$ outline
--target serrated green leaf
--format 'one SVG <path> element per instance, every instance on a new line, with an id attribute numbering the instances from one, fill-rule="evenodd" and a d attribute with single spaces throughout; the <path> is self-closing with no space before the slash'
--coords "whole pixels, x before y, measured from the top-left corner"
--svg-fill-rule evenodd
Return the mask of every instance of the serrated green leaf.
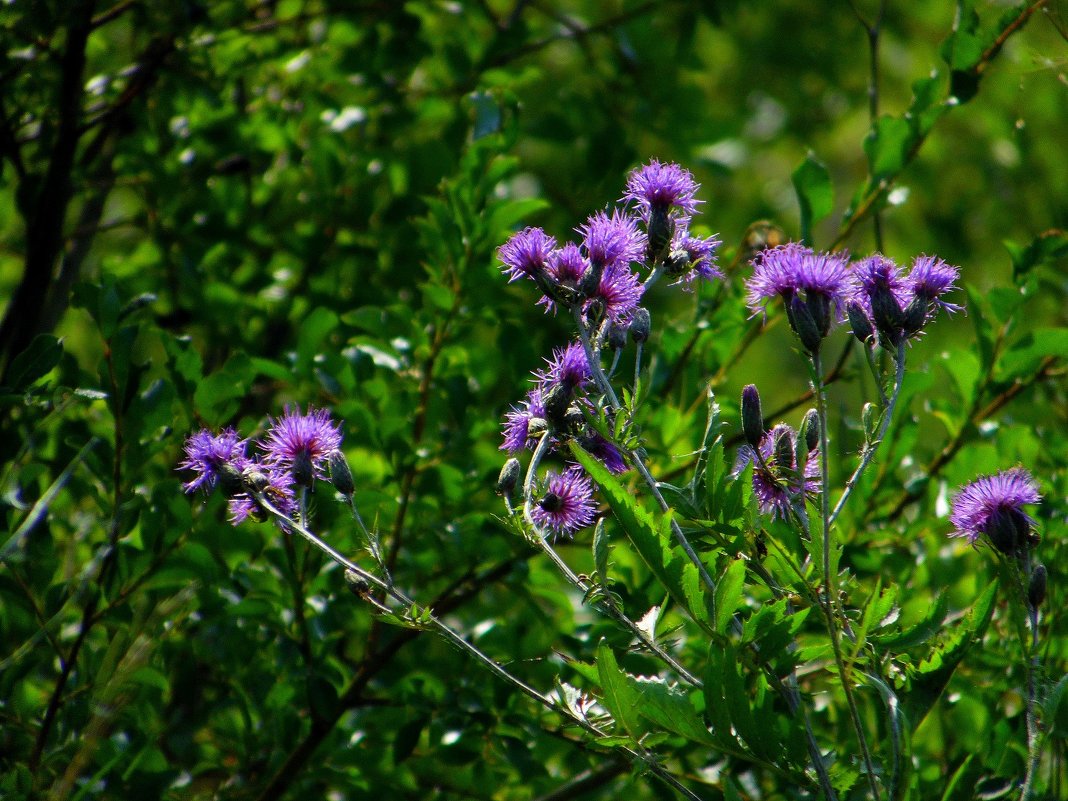
<path id="1" fill-rule="evenodd" d="M 638 695 L 633 690 L 624 673 L 620 668 L 612 650 L 603 640 L 598 646 L 596 661 L 599 679 L 603 693 L 601 700 L 604 706 L 631 737 L 637 739 L 645 732 L 640 722 L 638 708 Z"/>
<path id="2" fill-rule="evenodd" d="M 871 636 L 870 640 L 879 647 L 885 649 L 907 649 L 926 642 L 940 632 L 948 610 L 948 599 L 945 593 L 940 593 L 933 605 L 929 605 L 927 613 L 919 621 L 905 629 L 895 632 Z"/>
<path id="3" fill-rule="evenodd" d="M 965 617 L 940 645 L 936 647 L 918 667 L 911 681 L 903 705 L 906 716 L 915 730 L 940 697 L 954 672 L 971 647 L 981 640 L 990 622 L 993 612 L 998 585 L 997 580 L 986 587 Z"/>
<path id="4" fill-rule="evenodd" d="M 717 742 L 705 726 L 688 693 L 666 684 L 663 680 L 656 678 L 636 677 L 627 675 L 627 679 L 637 699 L 637 708 L 641 716 L 658 726 L 700 744 L 711 745 Z"/>
<path id="5" fill-rule="evenodd" d="M 746 573 L 746 565 L 744 559 L 736 559 L 730 563 L 718 582 L 715 595 L 716 601 L 715 630 L 721 634 L 727 634 L 733 616 L 740 606 Z"/>
<path id="6" fill-rule="evenodd" d="M 608 587 L 608 566 L 610 551 L 610 544 L 603 518 L 596 524 L 593 542 L 593 549 L 595 572 L 599 584 Z"/>
<path id="7" fill-rule="evenodd" d="M 636 551 L 675 602 L 688 611 L 695 621 L 711 629 L 710 605 L 696 567 L 683 555 L 674 550 L 670 513 L 653 517 L 607 468 L 573 441 L 569 445 L 576 459 L 597 483 Z"/>

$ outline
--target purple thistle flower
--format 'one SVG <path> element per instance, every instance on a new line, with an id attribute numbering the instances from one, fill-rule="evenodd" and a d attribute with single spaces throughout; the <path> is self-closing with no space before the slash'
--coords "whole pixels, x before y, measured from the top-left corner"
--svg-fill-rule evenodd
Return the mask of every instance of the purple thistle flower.
<path id="1" fill-rule="evenodd" d="M 592 378 L 590 367 L 583 347 L 580 342 L 573 342 L 564 348 L 554 349 L 552 358 L 545 360 L 548 366 L 546 370 L 536 371 L 534 375 L 544 389 L 544 384 L 564 384 L 573 389 L 585 389 Z"/>
<path id="2" fill-rule="evenodd" d="M 598 459 L 612 474 L 620 474 L 627 471 L 628 467 L 620 450 L 611 442 L 596 432 L 592 432 L 588 435 L 579 438 L 579 444 L 591 455 Z"/>
<path id="3" fill-rule="evenodd" d="M 570 242 L 550 254 L 546 268 L 551 276 L 561 283 L 576 285 L 590 265 L 588 260 L 583 255 L 580 249 L 576 244 Z"/>
<path id="4" fill-rule="evenodd" d="M 220 471 L 226 466 L 233 467 L 237 474 L 241 473 L 249 461 L 246 455 L 247 440 L 240 439 L 233 428 L 224 428 L 220 434 L 216 435 L 205 429 L 188 437 L 184 446 L 186 458 L 178 465 L 178 469 L 196 471 L 197 475 L 190 481 L 182 485 L 186 493 L 191 493 L 203 487 L 209 492 L 213 491 L 220 480 Z"/>
<path id="5" fill-rule="evenodd" d="M 342 437 L 340 426 L 332 421 L 329 411 L 324 409 L 313 410 L 310 406 L 306 414 L 301 415 L 299 407 L 291 407 L 287 405 L 283 417 L 272 420 L 266 441 L 260 445 L 265 455 L 265 462 L 272 468 L 284 468 L 292 473 L 299 484 L 310 485 L 313 478 L 326 479 L 325 466 L 331 454 L 340 448 Z"/>
<path id="6" fill-rule="evenodd" d="M 295 479 L 290 471 L 271 467 L 267 465 L 249 461 L 244 469 L 247 476 L 250 471 L 256 471 L 262 479 L 266 478 L 266 484 L 261 491 L 274 508 L 291 518 L 298 508 L 294 490 Z M 228 502 L 230 521 L 235 526 L 243 522 L 250 516 L 259 521 L 266 519 L 266 512 L 260 505 L 246 490 L 232 496 Z"/>
<path id="7" fill-rule="evenodd" d="M 646 246 L 646 236 L 639 229 L 635 218 L 620 212 L 617 208 L 610 217 L 606 212 L 599 212 L 589 217 L 586 224 L 575 229 L 583 236 L 583 246 L 590 261 L 606 268 L 613 265 L 626 266 L 631 262 L 640 260 L 645 252 Z"/>
<path id="8" fill-rule="evenodd" d="M 848 290 L 846 264 L 848 260 L 847 254 L 837 253 L 817 252 L 798 243 L 792 242 L 773 248 L 766 249 L 753 260 L 754 270 L 753 276 L 746 280 L 747 304 L 754 313 L 765 310 L 768 301 L 778 296 L 788 303 L 803 293 L 808 300 L 814 295 L 821 296 L 837 309 L 841 308 L 846 298 Z"/>
<path id="9" fill-rule="evenodd" d="M 638 203 L 643 219 L 648 222 L 654 212 L 658 212 L 688 218 L 695 214 L 697 205 L 702 202 L 694 198 L 699 186 L 689 171 L 674 163 L 662 163 L 653 158 L 650 163 L 632 171 L 628 177 L 625 191 L 622 200 Z"/>
<path id="10" fill-rule="evenodd" d="M 560 474 L 547 472 L 545 490 L 541 498 L 532 506 L 531 515 L 534 522 L 539 528 L 548 529 L 560 534 L 569 535 L 582 528 L 591 524 L 595 518 L 596 506 L 593 498 L 591 482 L 579 468 L 572 466 Z"/>
<path id="11" fill-rule="evenodd" d="M 780 423 L 763 435 L 758 447 L 763 463 L 755 459 L 754 449 L 747 445 L 739 449 L 739 456 L 734 469 L 734 475 L 740 474 L 750 462 L 754 462 L 753 489 L 761 513 L 786 519 L 794 503 L 818 493 L 821 486 L 818 450 L 814 449 L 806 455 L 803 470 L 799 471 L 796 458 L 796 443 L 797 433 L 789 426 Z"/>
<path id="12" fill-rule="evenodd" d="M 498 249 L 498 258 L 504 266 L 504 271 L 509 277 L 509 283 L 524 277 L 533 278 L 540 271 L 546 269 L 549 257 L 556 245 L 556 240 L 547 234 L 540 228 L 528 227 L 517 233 Z"/>
<path id="13" fill-rule="evenodd" d="M 549 254 L 545 272 L 560 285 L 570 289 L 577 289 L 582 277 L 590 267 L 590 262 L 582 253 L 578 246 L 573 243 L 567 243 L 562 247 Z M 547 311 L 556 311 L 556 301 L 548 295 L 544 295 L 537 301 L 537 305 L 544 305 Z"/>
<path id="14" fill-rule="evenodd" d="M 506 414 L 503 429 L 503 441 L 499 449 L 514 454 L 526 448 L 533 448 L 536 443 L 536 438 L 530 434 L 530 424 L 533 419 L 544 419 L 545 411 L 541 388 L 536 388 L 530 392 L 520 406 L 513 406 L 512 410 Z"/>
<path id="15" fill-rule="evenodd" d="M 984 533 L 999 551 L 1011 553 L 1030 539 L 1035 521 L 1021 509 L 1023 505 L 1039 503 L 1041 499 L 1036 482 L 1024 468 L 1017 467 L 989 476 L 983 476 L 960 489 L 953 499 L 950 519 L 955 528 L 950 537 L 965 537 L 974 544 Z"/>
<path id="16" fill-rule="evenodd" d="M 715 252 L 722 243 L 715 235 L 705 238 L 691 236 L 687 230 L 679 228 L 671 247 L 672 261 L 678 255 L 680 264 L 684 264 L 682 275 L 673 283 L 691 285 L 698 277 L 710 281 L 716 278 L 723 278 L 723 274 L 718 268 L 715 261 Z"/>
<path id="17" fill-rule="evenodd" d="M 879 253 L 875 253 L 866 258 L 854 263 L 851 268 L 852 296 L 865 307 L 870 308 L 870 298 L 878 289 L 889 290 L 902 306 L 906 305 L 911 298 L 910 288 L 899 266 L 892 260 Z"/>
<path id="18" fill-rule="evenodd" d="M 936 257 L 921 255 L 914 259 L 907 281 L 913 295 L 924 299 L 929 303 L 943 308 L 950 313 L 961 310 L 962 306 L 941 300 L 941 296 L 947 292 L 958 289 L 954 282 L 961 276 L 959 268 L 946 264 L 943 260 Z"/>
<path id="19" fill-rule="evenodd" d="M 604 315 L 609 319 L 616 322 L 627 322 L 639 304 L 644 291 L 644 287 L 638 275 L 623 263 L 606 267 L 602 274 L 596 291 L 583 305 L 584 312 L 588 312 L 590 308 L 599 305 L 603 308 Z"/>

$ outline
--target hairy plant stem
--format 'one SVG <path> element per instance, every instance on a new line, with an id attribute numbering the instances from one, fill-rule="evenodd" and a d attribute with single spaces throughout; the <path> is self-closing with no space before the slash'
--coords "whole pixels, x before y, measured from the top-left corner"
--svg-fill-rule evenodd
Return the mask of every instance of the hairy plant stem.
<path id="1" fill-rule="evenodd" d="M 388 581 L 382 579 L 348 559 L 322 540 L 301 522 L 297 522 L 273 506 L 263 493 L 256 492 L 255 500 L 288 531 L 294 531 L 336 563 L 358 578 L 380 591 L 382 595 L 401 605 L 406 610 L 419 609 L 419 625 L 429 628 L 472 657 L 493 674 L 551 711 L 561 715 L 586 732 L 599 739 L 608 735 L 582 716 L 559 704 L 512 674 L 428 610 L 418 607 L 416 602 Z M 702 801 L 661 765 L 651 751 L 622 747 L 623 751 L 662 781 L 693 801 Z M 383 611 L 390 610 L 387 604 L 379 602 L 373 605 Z"/>
<path id="2" fill-rule="evenodd" d="M 1036 715 L 1037 691 L 1037 677 L 1041 669 L 1041 659 L 1039 651 L 1039 629 L 1040 613 L 1038 608 L 1032 604 L 1028 595 L 1033 569 L 1030 552 L 1028 551 L 1024 565 L 1024 580 L 1021 584 L 1022 600 L 1027 611 L 1030 628 L 1030 646 L 1027 664 L 1027 686 L 1026 723 L 1028 746 L 1028 759 L 1024 782 L 1021 792 L 1021 801 L 1031 801 L 1034 797 L 1034 786 L 1041 758 L 1042 732 Z"/>
<path id="3" fill-rule="evenodd" d="M 840 633 L 837 621 L 837 583 L 831 569 L 831 526 L 829 506 L 829 489 L 827 411 L 822 375 L 822 366 L 819 350 L 812 357 L 814 387 L 819 425 L 821 481 L 820 501 L 822 524 L 822 553 L 824 588 L 824 602 L 822 606 L 833 651 L 838 675 L 844 691 L 851 720 L 863 758 L 872 801 L 878 801 L 879 793 L 875 777 L 874 765 L 841 651 Z"/>
<path id="4" fill-rule="evenodd" d="M 878 433 L 872 442 L 866 442 L 859 464 L 847 481 L 840 497 L 829 517 L 828 525 L 833 526 L 864 472 L 874 457 L 891 423 L 903 383 L 905 367 L 905 343 L 901 342 L 897 347 L 894 385 L 888 401 L 880 386 L 880 394 L 883 399 L 883 410 Z"/>

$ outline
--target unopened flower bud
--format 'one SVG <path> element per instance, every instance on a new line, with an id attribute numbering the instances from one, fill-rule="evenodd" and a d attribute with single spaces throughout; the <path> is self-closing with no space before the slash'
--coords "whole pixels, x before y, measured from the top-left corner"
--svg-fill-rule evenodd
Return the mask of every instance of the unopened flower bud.
<path id="1" fill-rule="evenodd" d="M 1038 564 L 1032 572 L 1028 588 L 1028 603 L 1033 610 L 1037 610 L 1045 600 L 1047 587 L 1047 571 L 1044 565 Z"/>
<path id="2" fill-rule="evenodd" d="M 572 403 L 568 408 L 565 414 L 566 430 L 569 432 L 575 432 L 580 430 L 585 422 L 585 416 L 578 405 Z"/>
<path id="3" fill-rule="evenodd" d="M 241 475 L 241 478 L 245 488 L 252 493 L 263 492 L 269 486 L 270 482 L 269 476 L 259 468 L 259 466 L 254 464 L 245 468 Z"/>
<path id="4" fill-rule="evenodd" d="M 635 343 L 642 343 L 648 340 L 651 330 L 651 316 L 648 310 L 643 307 L 639 307 L 634 313 L 631 321 L 629 330 L 631 337 Z"/>
<path id="5" fill-rule="evenodd" d="M 219 466 L 217 470 L 218 476 L 218 485 L 222 491 L 225 497 L 229 498 L 244 490 L 244 482 L 241 474 L 233 464 L 226 462 Z"/>
<path id="6" fill-rule="evenodd" d="M 330 453 L 328 464 L 329 468 L 330 480 L 337 491 L 347 498 L 353 495 L 355 488 L 354 482 L 350 467 L 344 454 L 338 449 Z"/>
<path id="7" fill-rule="evenodd" d="M 857 339 L 863 343 L 867 343 L 872 341 L 874 337 L 874 331 L 870 322 L 866 314 L 860 306 L 854 302 L 849 302 L 846 307 L 847 317 L 854 335 Z"/>
<path id="8" fill-rule="evenodd" d="M 751 447 L 757 448 L 765 433 L 759 393 L 755 385 L 751 384 L 744 387 L 741 396 L 741 418 L 744 437 Z"/>
<path id="9" fill-rule="evenodd" d="M 806 413 L 801 425 L 801 430 L 807 451 L 811 452 L 818 449 L 820 437 L 819 419 L 817 410 L 810 408 Z"/>
<path id="10" fill-rule="evenodd" d="M 794 464 L 793 443 L 790 435 L 792 430 L 784 426 L 779 432 L 774 447 L 776 466 L 780 473 L 791 470 Z"/>
<path id="11" fill-rule="evenodd" d="M 798 296 L 794 296 L 787 306 L 788 318 L 792 328 L 798 336 L 803 346 L 809 353 L 814 354 L 818 353 L 822 340 L 822 336 L 806 302 L 801 300 Z"/>
<path id="12" fill-rule="evenodd" d="M 627 327 L 615 321 L 609 326 L 606 341 L 609 348 L 614 351 L 618 351 L 625 347 L 627 338 Z"/>
<path id="13" fill-rule="evenodd" d="M 902 326 L 904 319 L 904 314 L 897 300 L 888 286 L 880 285 L 874 288 L 871 295 L 871 303 L 873 318 L 881 340 L 885 343 L 896 347 L 902 340 Z"/>
<path id="14" fill-rule="evenodd" d="M 521 473 L 521 465 L 517 458 L 511 458 L 506 461 L 501 470 L 497 481 L 495 490 L 497 495 L 506 496 L 510 496 L 518 484 Z"/>
<path id="15" fill-rule="evenodd" d="M 528 422 L 527 427 L 527 437 L 538 437 L 548 429 L 548 423 L 544 418 L 538 417 L 531 417 Z"/>
<path id="16" fill-rule="evenodd" d="M 921 330 L 927 319 L 928 307 L 928 303 L 924 298 L 917 296 L 909 304 L 903 312 L 903 318 L 902 327 L 906 336 L 915 334 Z"/>
<path id="17" fill-rule="evenodd" d="M 546 419 L 549 425 L 553 430 L 562 432 L 567 429 L 567 421 L 566 414 L 571 401 L 572 391 L 570 385 L 562 383 L 556 383 L 543 393 L 543 402 Z"/>

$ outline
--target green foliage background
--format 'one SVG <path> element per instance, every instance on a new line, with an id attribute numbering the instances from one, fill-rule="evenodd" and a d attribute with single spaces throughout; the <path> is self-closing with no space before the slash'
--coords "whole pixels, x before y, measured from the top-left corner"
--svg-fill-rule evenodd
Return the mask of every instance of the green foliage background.
<path id="1" fill-rule="evenodd" d="M 940 322 L 912 350 L 901 416 L 848 514 L 844 555 L 858 606 L 876 584 L 897 586 L 902 624 L 917 623 L 940 596 L 952 622 L 998 574 L 991 554 L 948 542 L 947 498 L 974 476 L 1023 463 L 1042 483 L 1040 555 L 1051 576 L 1043 655 L 1051 689 L 1068 663 L 1064 603 L 1066 272 L 1068 193 L 1066 16 L 1063 3 L 887 3 L 878 32 L 878 96 L 870 100 L 869 23 L 877 3 L 737 2 L 516 0 L 373 2 L 12 2 L 1 7 L 0 296 L 8 298 L 0 340 L 3 375 L 0 567 L 0 794 L 5 798 L 429 798 L 670 797 L 661 785 L 646 780 L 428 633 L 382 625 L 319 556 L 268 526 L 229 527 L 220 498 L 188 500 L 175 469 L 185 436 L 203 425 L 256 435 L 288 402 L 328 407 L 342 421 L 361 511 L 380 528 L 398 581 L 529 683 L 548 690 L 556 679 L 598 690 L 574 662 L 592 662 L 604 638 L 634 674 L 656 670 L 612 624 L 579 605 L 555 572 L 498 521 L 499 418 L 525 391 L 529 372 L 568 337 L 568 319 L 544 315 L 529 287 L 505 284 L 493 252 L 520 225 L 539 225 L 564 240 L 591 213 L 620 197 L 626 170 L 651 157 L 681 162 L 703 183 L 701 226 L 722 236 L 727 282 L 689 294 L 658 287 L 650 302 L 655 328 L 642 431 L 657 476 L 685 480 L 703 432 L 706 385 L 719 396 L 732 441 L 741 385 L 757 382 L 774 417 L 797 423 L 807 406 L 808 378 L 781 320 L 750 320 L 741 299 L 747 249 L 759 231 L 868 254 L 877 244 L 900 262 L 927 251 L 962 267 L 969 312 Z M 964 798 L 1023 772 L 1023 669 L 1011 608 L 1001 597 L 990 629 L 913 737 L 919 798 Z M 706 798 L 754 797 L 795 798 L 799 790 L 675 735 L 666 742 L 674 771 Z M 840 482 L 849 473 L 871 380 L 839 331 L 829 353 L 844 353 L 831 394 Z M 662 600 L 662 591 L 619 544 L 614 585 L 634 618 Z M 1048 710 L 1050 795 L 1064 791 L 1068 701 Z M 325 488 L 314 499 L 318 528 L 341 551 L 357 547 L 349 521 Z M 896 658 L 903 675 L 932 649 L 934 630 Z M 593 569 L 587 536 L 561 549 L 577 569 Z M 880 697 L 867 689 L 861 703 L 873 733 L 882 727 Z M 819 728 L 848 743 L 847 722 L 824 716 Z M 681 639 L 682 654 L 701 660 L 700 641 Z M 724 569 L 730 554 L 717 544 L 708 560 Z"/>

